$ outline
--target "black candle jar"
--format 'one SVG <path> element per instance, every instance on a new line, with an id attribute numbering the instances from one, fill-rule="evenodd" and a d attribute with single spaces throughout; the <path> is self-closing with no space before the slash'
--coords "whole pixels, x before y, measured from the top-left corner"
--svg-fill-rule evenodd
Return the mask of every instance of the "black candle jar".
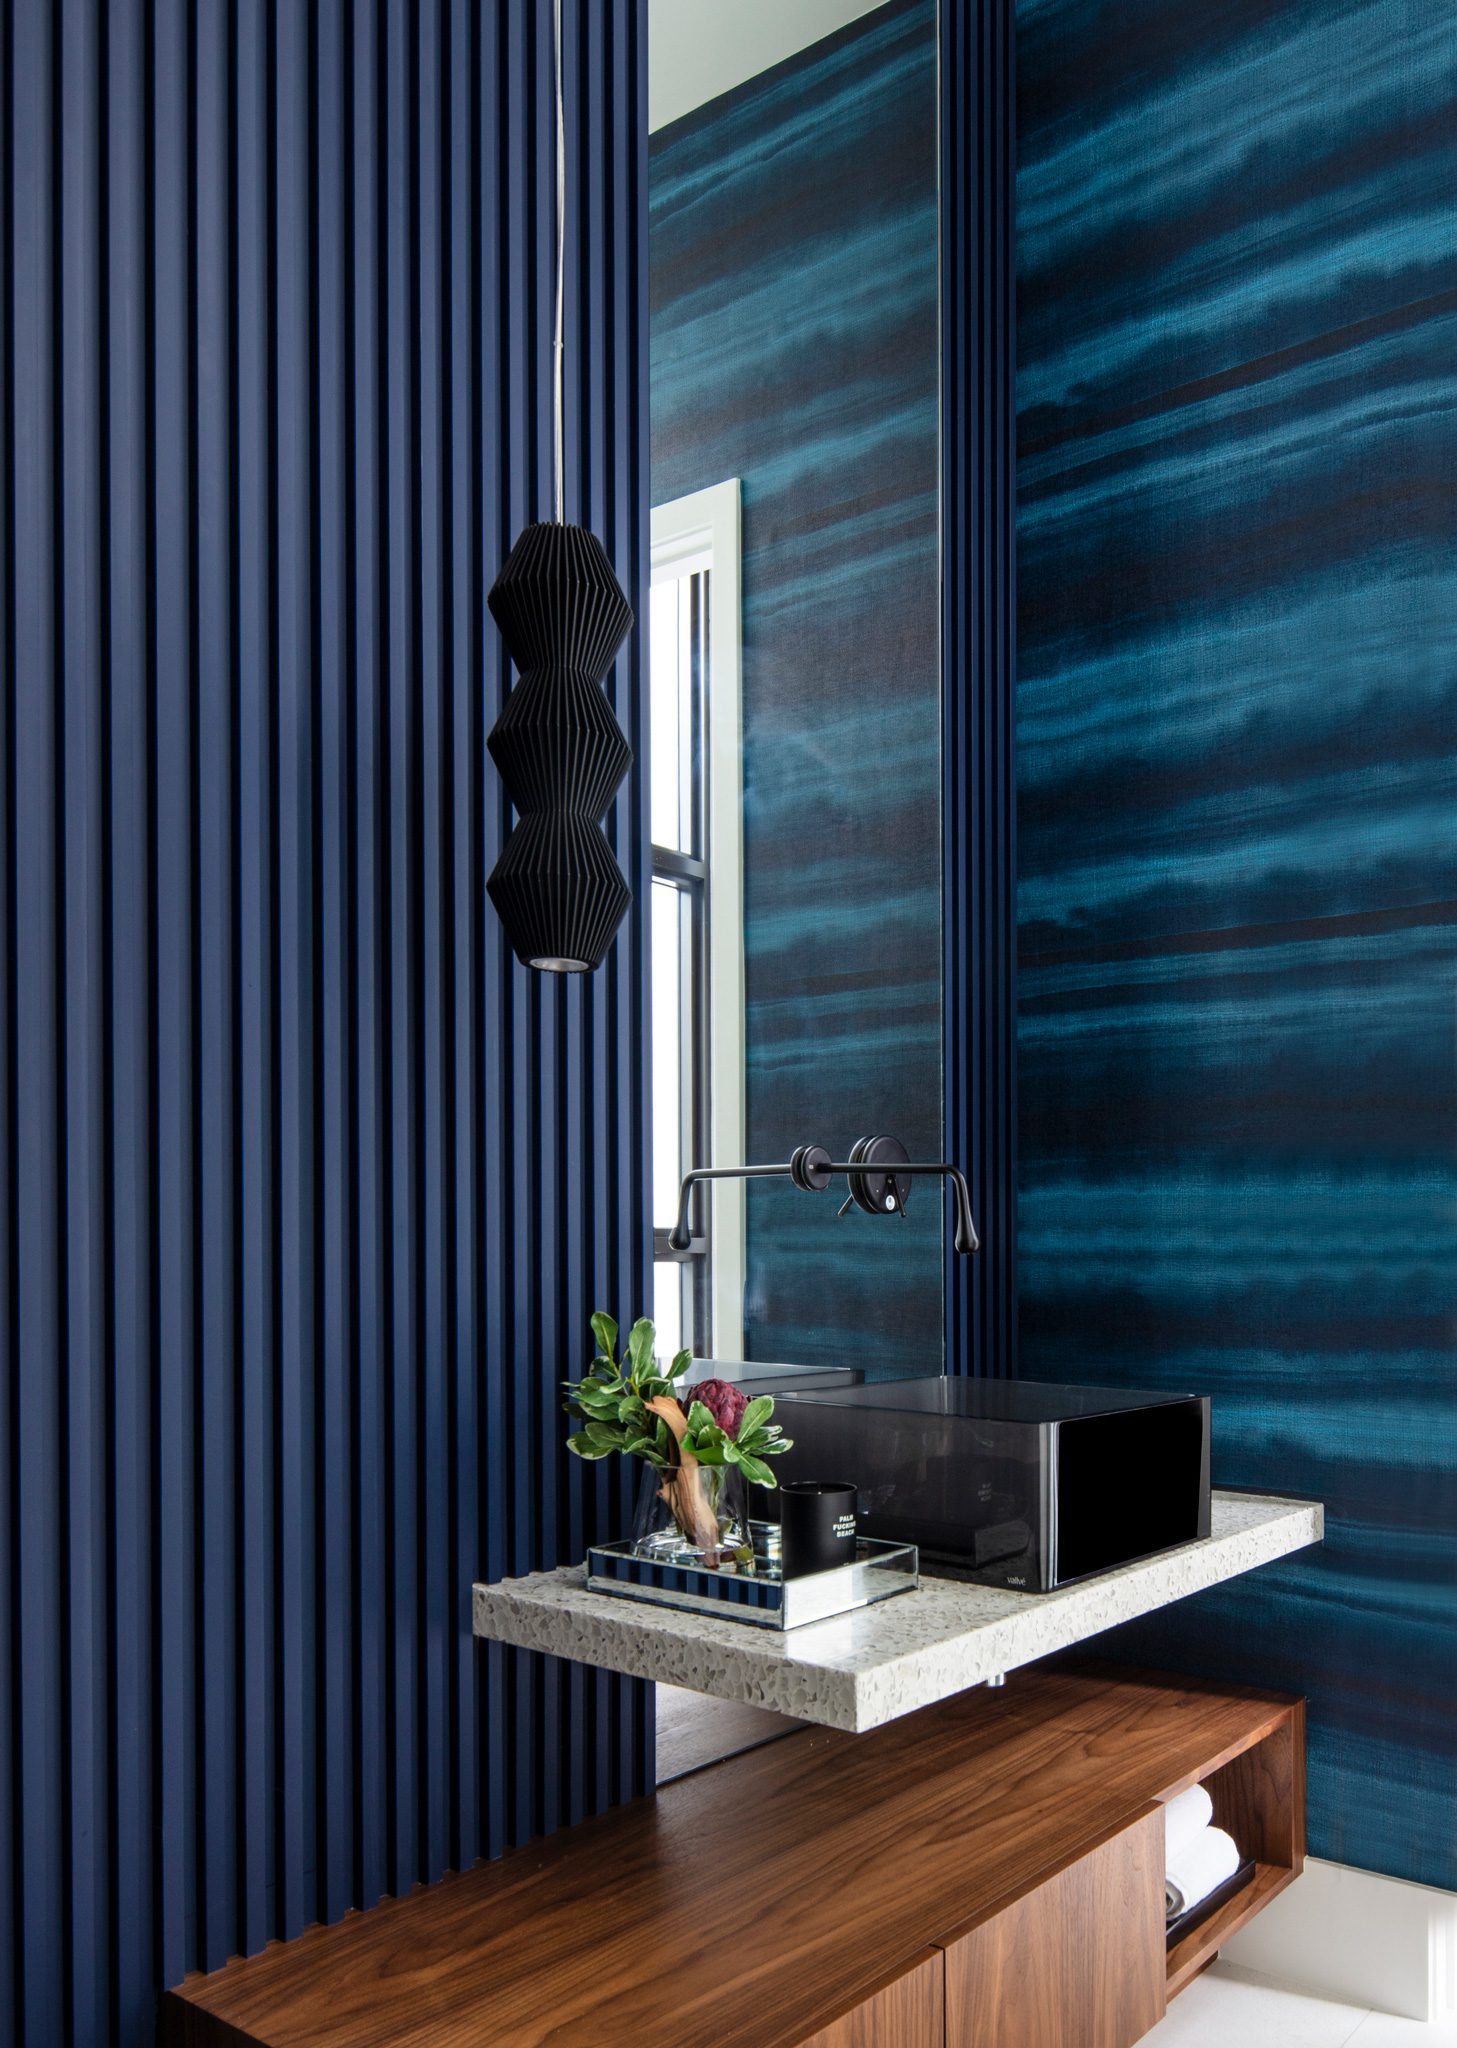
<path id="1" fill-rule="evenodd" d="M 854 1562 L 857 1547 L 856 1486 L 842 1482 L 788 1481 L 780 1485 L 783 1577 L 787 1578 L 828 1570 Z"/>

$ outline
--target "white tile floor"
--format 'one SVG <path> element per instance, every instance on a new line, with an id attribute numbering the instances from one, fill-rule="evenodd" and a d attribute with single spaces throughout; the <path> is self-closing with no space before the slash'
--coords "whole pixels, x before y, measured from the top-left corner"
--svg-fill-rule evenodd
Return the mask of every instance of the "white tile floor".
<path id="1" fill-rule="evenodd" d="M 1229 1965 L 1217 1963 L 1175 1999 L 1165 2020 L 1143 2039 L 1149 2048 L 1349 2048 L 1440 2048 L 1457 2048 L 1457 2023 L 1425 2024 L 1291 1992 Z"/>

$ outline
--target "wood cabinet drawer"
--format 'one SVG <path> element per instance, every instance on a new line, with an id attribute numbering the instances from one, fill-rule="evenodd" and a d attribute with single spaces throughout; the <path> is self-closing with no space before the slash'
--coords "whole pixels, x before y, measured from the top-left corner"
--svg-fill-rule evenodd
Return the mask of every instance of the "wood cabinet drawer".
<path id="1" fill-rule="evenodd" d="M 801 2048 L 945 2048 L 944 1997 L 944 1958 L 940 1950 L 930 1950 L 857 2006 L 801 2043 Z"/>
<path id="2" fill-rule="evenodd" d="M 1127 2048 L 1131 2048 L 1164 2015 L 1165 2003 L 1163 1810 L 1157 1807 L 1012 1902 L 945 1948 L 946 2048 Z"/>

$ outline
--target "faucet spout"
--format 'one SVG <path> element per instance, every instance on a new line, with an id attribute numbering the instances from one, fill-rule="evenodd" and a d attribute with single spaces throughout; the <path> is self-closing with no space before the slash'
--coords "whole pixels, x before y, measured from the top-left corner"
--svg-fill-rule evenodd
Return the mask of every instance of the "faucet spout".
<path id="1" fill-rule="evenodd" d="M 835 1174 L 844 1173 L 849 1181 L 852 1200 L 869 1207 L 855 1191 L 868 1166 L 865 1159 L 834 1163 L 823 1147 L 807 1145 L 798 1147 L 789 1161 L 780 1163 L 692 1169 L 682 1180 L 675 1222 L 668 1236 L 669 1248 L 684 1255 L 690 1247 L 689 1208 L 694 1184 L 715 1180 L 788 1177 L 803 1191 L 822 1192 Z M 950 1182 L 955 1209 L 954 1248 L 959 1255 L 970 1256 L 980 1250 L 967 1183 L 961 1169 L 949 1162 L 917 1162 L 898 1157 L 884 1169 L 893 1176 L 938 1176 Z M 874 1205 L 872 1213 L 879 1213 L 879 1205 Z"/>

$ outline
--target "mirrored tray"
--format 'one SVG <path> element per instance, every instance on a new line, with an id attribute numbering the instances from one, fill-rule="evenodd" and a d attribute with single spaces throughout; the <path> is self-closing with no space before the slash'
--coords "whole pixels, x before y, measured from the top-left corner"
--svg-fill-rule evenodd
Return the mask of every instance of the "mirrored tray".
<path id="1" fill-rule="evenodd" d="M 715 1616 L 763 1628 L 786 1630 L 873 1604 L 919 1586 L 917 1546 L 859 1538 L 854 1562 L 824 1572 L 782 1579 L 776 1564 L 759 1563 L 753 1569 L 709 1570 L 658 1561 L 637 1555 L 630 1541 L 592 1547 L 587 1555 L 588 1588 L 597 1592 Z"/>

